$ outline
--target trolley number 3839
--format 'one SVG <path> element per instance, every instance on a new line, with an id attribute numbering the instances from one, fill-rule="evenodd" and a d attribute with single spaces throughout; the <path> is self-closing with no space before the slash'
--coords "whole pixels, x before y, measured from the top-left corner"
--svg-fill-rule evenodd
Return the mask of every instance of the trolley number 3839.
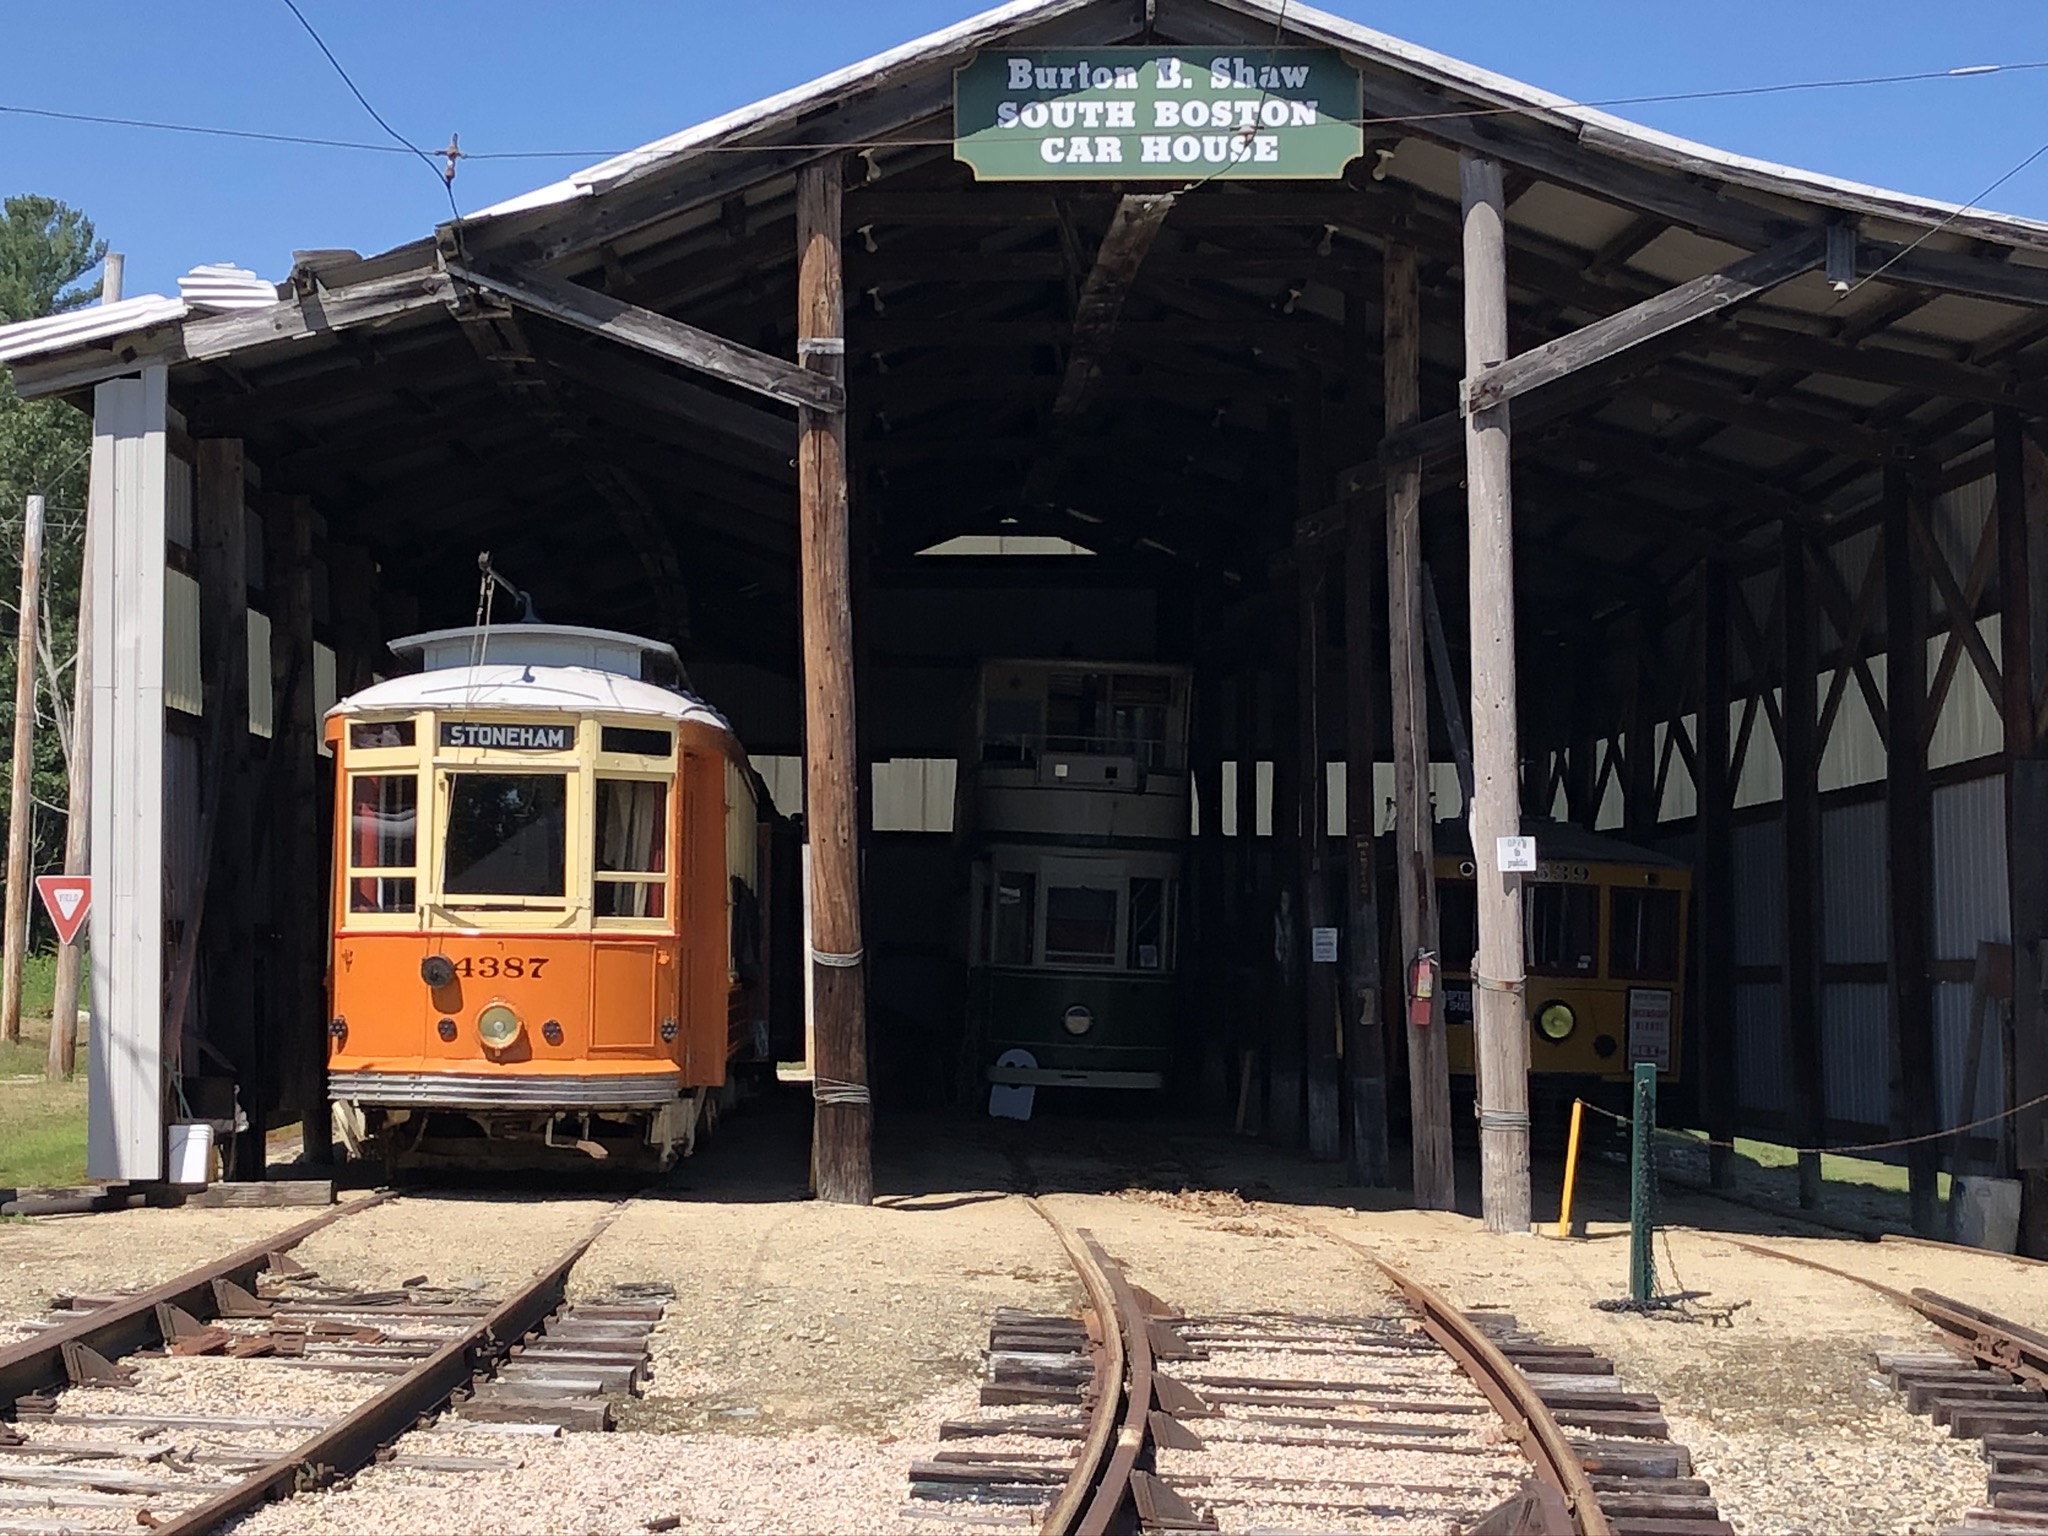
<path id="1" fill-rule="evenodd" d="M 460 977 L 481 979 L 510 978 L 540 979 L 550 957 L 502 957 L 488 955 L 479 957 L 464 957 L 454 962 L 455 973 Z"/>

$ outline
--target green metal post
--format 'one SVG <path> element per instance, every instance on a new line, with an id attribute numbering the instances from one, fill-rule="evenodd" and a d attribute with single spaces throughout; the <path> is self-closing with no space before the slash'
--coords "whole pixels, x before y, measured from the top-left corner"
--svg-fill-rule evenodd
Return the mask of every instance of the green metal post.
<path id="1" fill-rule="evenodd" d="M 1652 1249 L 1651 1215 L 1654 1196 L 1657 1068 L 1654 1063 L 1638 1062 L 1633 1069 L 1633 1128 L 1631 1158 L 1630 1296 L 1634 1302 L 1651 1301 L 1655 1282 Z"/>

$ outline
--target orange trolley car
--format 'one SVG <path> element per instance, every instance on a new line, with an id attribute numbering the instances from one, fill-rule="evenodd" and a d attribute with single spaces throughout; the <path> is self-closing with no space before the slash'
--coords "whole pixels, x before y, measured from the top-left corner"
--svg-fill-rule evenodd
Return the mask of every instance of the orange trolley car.
<path id="1" fill-rule="evenodd" d="M 586 1155 L 664 1166 L 688 1150 L 733 1061 L 767 1055 L 766 882 L 772 809 L 727 722 L 688 691 L 672 648 L 600 629 L 524 624 L 436 632 L 393 643 L 394 652 L 421 656 L 425 670 L 379 683 L 336 704 L 325 732 L 337 760 L 328 1088 L 337 1138 L 354 1156 L 381 1153 L 387 1161 L 534 1162 Z"/>

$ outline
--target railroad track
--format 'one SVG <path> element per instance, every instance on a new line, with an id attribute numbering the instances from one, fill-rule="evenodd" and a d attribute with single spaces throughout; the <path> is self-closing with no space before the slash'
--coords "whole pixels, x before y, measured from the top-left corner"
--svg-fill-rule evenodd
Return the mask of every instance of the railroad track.
<path id="1" fill-rule="evenodd" d="M 1942 1350 L 1927 1352 L 1880 1352 L 1873 1358 L 1913 1413 L 1927 1416 L 1958 1439 L 1979 1440 L 1987 1467 L 1987 1503 L 1944 1531 L 1943 1536 L 2011 1536 L 2048 1531 L 2048 1334 L 1923 1287 L 1907 1291 L 1803 1256 L 1730 1237 L 1724 1240 L 1754 1255 L 1776 1259 L 1848 1281 L 1883 1296 L 1941 1330 Z"/>
<path id="2" fill-rule="evenodd" d="M 1432 1289 L 1340 1236 L 1303 1223 L 1304 1230 L 1368 1257 L 1400 1299 L 1377 1316 L 1311 1316 L 1263 1313 L 1187 1316 L 1134 1285 L 1089 1231 L 1072 1229 L 1034 1201 L 1065 1247 L 1089 1299 L 1084 1320 L 1000 1313 L 992 1333 L 982 1415 L 941 1425 L 943 1449 L 911 1468 L 914 1522 L 1037 1529 L 1047 1536 L 1101 1536 L 1110 1529 L 1168 1533 L 1326 1522 L 1337 1528 L 1442 1529 L 1535 1536 L 1725 1536 L 1728 1532 L 1680 1446 L 1670 1445 L 1654 1400 L 1616 1390 L 1609 1363 L 1582 1349 L 1539 1342 L 1503 1314 L 1465 1314 Z"/>
<path id="3" fill-rule="evenodd" d="M 0 1536 L 76 1536 L 147 1528 L 166 1536 L 201 1536 L 276 1499 L 319 1489 L 368 1465 L 422 1420 L 451 1408 L 464 1430 L 515 1432 L 609 1428 L 611 1397 L 636 1389 L 647 1368 L 647 1335 L 662 1312 L 658 1301 L 565 1307 L 569 1272 L 626 1203 L 618 1203 L 543 1270 L 497 1301 L 428 1288 L 423 1277 L 392 1291 L 365 1293 L 322 1283 L 289 1252 L 311 1234 L 386 1197 L 346 1206 L 138 1294 L 78 1299 L 31 1338 L 0 1351 L 0 1440 Z M 427 1453 L 407 1459 L 426 1468 L 471 1461 Z"/>

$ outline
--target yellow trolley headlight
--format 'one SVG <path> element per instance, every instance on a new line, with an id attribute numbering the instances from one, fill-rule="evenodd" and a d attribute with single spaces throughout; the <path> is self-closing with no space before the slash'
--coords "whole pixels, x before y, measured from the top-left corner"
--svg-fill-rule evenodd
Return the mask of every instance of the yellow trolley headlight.
<path id="1" fill-rule="evenodd" d="M 1544 1038 L 1552 1042 L 1562 1042 L 1575 1031 L 1577 1023 L 1576 1015 L 1570 1005 L 1562 1001 L 1553 1001 L 1543 1004 L 1538 1010 L 1535 1021 L 1536 1030 Z"/>
<path id="2" fill-rule="evenodd" d="M 518 1038 L 523 1027 L 522 1020 L 513 1008 L 502 1002 L 493 1002 L 480 1011 L 477 1020 L 478 1035 L 486 1048 L 500 1052 L 512 1045 Z"/>

